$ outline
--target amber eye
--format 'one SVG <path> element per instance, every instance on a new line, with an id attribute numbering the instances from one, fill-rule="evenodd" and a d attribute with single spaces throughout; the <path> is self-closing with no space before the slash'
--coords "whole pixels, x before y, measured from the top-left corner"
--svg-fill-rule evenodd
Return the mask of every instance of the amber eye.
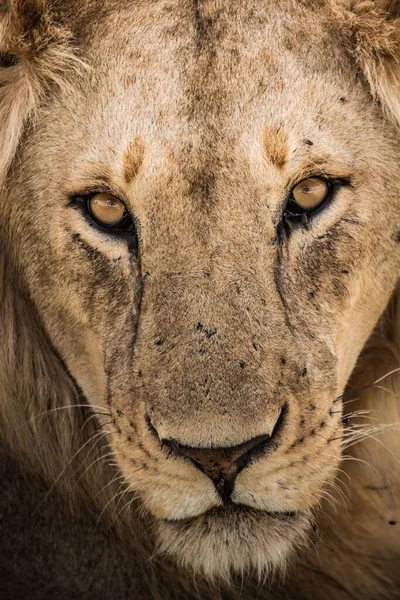
<path id="1" fill-rule="evenodd" d="M 123 202 L 108 193 L 97 193 L 88 200 L 88 208 L 91 215 L 98 224 L 108 227 L 113 227 L 119 224 L 127 214 L 126 208 Z"/>
<path id="2" fill-rule="evenodd" d="M 302 181 L 293 188 L 292 193 L 292 198 L 298 207 L 304 211 L 311 211 L 317 208 L 325 201 L 329 194 L 329 184 L 325 179 L 319 178 L 309 178 Z"/>

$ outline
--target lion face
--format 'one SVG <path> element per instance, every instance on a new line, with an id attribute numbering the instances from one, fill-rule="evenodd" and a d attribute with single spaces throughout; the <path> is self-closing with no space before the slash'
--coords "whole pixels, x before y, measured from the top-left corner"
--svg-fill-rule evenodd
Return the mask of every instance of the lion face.
<path id="1" fill-rule="evenodd" d="M 328 3 L 277 2 L 233 3 L 204 2 L 197 13 L 183 3 L 163 1 L 97 16 L 82 44 L 89 69 L 77 75 L 73 93 L 69 87 L 54 94 L 21 148 L 9 174 L 11 185 L 1 209 L 22 281 L 52 344 L 89 403 L 107 409 L 101 425 L 110 432 L 109 443 L 123 475 L 153 518 L 159 549 L 210 576 L 227 576 L 231 570 L 273 571 L 283 565 L 288 555 L 305 540 L 312 526 L 313 514 L 334 478 L 340 456 L 341 394 L 363 347 L 397 283 L 399 268 L 399 139 L 394 125 L 386 121 L 345 48 L 340 25 Z"/>

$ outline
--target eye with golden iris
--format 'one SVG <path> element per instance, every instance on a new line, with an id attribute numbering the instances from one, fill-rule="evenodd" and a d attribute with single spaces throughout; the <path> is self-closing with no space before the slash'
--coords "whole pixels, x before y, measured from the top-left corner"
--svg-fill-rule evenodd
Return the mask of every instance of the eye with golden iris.
<path id="1" fill-rule="evenodd" d="M 88 208 L 91 215 L 95 221 L 104 226 L 113 227 L 117 225 L 122 219 L 126 213 L 126 208 L 123 202 L 107 193 L 98 193 L 88 199 Z"/>
<path id="2" fill-rule="evenodd" d="M 137 242 L 137 233 L 135 224 L 127 208 L 125 203 L 110 191 L 106 190 L 100 190 L 96 191 L 86 191 L 82 193 L 71 195 L 69 205 L 80 212 L 91 226 L 97 228 L 100 232 L 107 233 L 122 237 L 126 239 L 131 246 L 132 242 L 136 248 Z"/>
<path id="3" fill-rule="evenodd" d="M 309 217 L 323 209 L 335 198 L 337 192 L 344 187 L 352 187 L 351 177 L 334 178 L 310 177 L 301 181 L 293 187 L 291 191 L 283 213 L 283 222 L 289 224 L 301 223 L 303 225 L 308 225 L 309 221 Z"/>
<path id="4" fill-rule="evenodd" d="M 310 178 L 302 181 L 293 188 L 292 193 L 292 197 L 296 204 L 302 209 L 306 211 L 310 211 L 316 209 L 325 201 L 329 194 L 329 184 L 325 179 L 317 178 Z"/>
<path id="5" fill-rule="evenodd" d="M 74 204 L 82 210 L 91 223 L 96 225 L 102 230 L 115 234 L 132 236 L 136 232 L 134 223 L 124 203 L 118 198 L 112 194 L 107 192 L 99 192 L 88 195 L 75 197 Z"/>

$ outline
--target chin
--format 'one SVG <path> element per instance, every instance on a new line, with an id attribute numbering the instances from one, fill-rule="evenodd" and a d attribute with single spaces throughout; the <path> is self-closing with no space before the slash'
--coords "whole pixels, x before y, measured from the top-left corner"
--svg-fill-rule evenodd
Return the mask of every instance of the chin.
<path id="1" fill-rule="evenodd" d="M 217 581 L 229 584 L 234 576 L 244 577 L 250 575 L 261 581 L 283 576 L 290 558 L 309 542 L 313 530 L 311 512 L 306 511 L 295 513 L 269 513 L 231 504 L 230 506 L 219 507 L 192 519 L 183 521 L 159 521 L 157 525 L 158 545 L 160 553 L 168 555 L 182 567 L 210 581 Z"/>

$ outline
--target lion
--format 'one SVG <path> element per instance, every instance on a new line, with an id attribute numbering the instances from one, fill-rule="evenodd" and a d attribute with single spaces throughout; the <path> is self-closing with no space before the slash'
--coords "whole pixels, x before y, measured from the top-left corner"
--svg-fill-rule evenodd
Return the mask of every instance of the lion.
<path id="1" fill-rule="evenodd" d="M 400 3 L 395 0 L 194 0 L 109 0 L 7 0 L 0 10 L 0 292 L 1 582 L 2 598 L 140 600 L 295 599 L 398 598 L 400 545 L 399 409 L 400 303 Z"/>

